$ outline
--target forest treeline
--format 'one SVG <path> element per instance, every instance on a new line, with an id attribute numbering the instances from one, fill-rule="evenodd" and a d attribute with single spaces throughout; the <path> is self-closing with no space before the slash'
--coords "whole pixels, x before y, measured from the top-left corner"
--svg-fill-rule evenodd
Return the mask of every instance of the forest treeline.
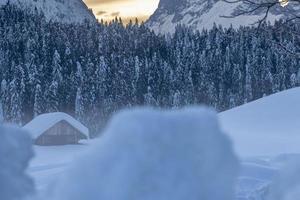
<path id="1" fill-rule="evenodd" d="M 167 108 L 177 108 L 187 105 L 202 104 L 209 105 L 221 111 L 231 108 L 280 91 L 300 85 L 300 60 L 295 53 L 299 53 L 300 39 L 290 32 L 300 33 L 300 24 L 289 24 L 278 21 L 275 25 L 263 24 L 260 29 L 248 27 L 242 27 L 237 30 L 231 28 L 225 29 L 220 26 L 215 26 L 211 30 L 193 31 L 183 26 L 178 26 L 174 35 L 157 35 L 143 24 L 131 23 L 125 26 L 119 18 L 109 24 L 102 22 L 95 24 L 86 23 L 82 24 L 63 24 L 55 22 L 47 22 L 44 16 L 37 11 L 31 12 L 19 9 L 12 5 L 6 5 L 0 8 L 0 61 L 1 101 L 3 117 L 5 121 L 21 124 L 25 123 L 41 113 L 60 111 L 66 112 L 74 116 L 88 126 L 94 136 L 99 132 L 111 114 L 123 108 L 144 105 Z"/>

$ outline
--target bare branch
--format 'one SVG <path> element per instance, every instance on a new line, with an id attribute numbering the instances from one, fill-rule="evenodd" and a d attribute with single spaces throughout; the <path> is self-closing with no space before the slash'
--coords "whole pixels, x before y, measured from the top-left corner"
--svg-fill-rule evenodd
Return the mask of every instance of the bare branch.
<path id="1" fill-rule="evenodd" d="M 256 0 L 223 0 L 224 2 L 232 4 L 248 5 L 247 8 L 240 8 L 240 10 L 236 13 L 231 14 L 233 15 L 227 16 L 222 16 L 220 17 L 229 18 L 233 18 L 238 17 L 244 15 L 249 15 L 255 13 L 256 11 L 260 11 L 264 13 L 264 15 L 253 24 L 251 25 L 258 24 L 259 28 L 263 22 L 266 21 L 270 13 L 271 9 L 276 7 L 277 6 L 281 5 L 286 6 L 287 2 L 295 5 L 295 3 L 300 5 L 300 0 L 260 0 L 262 1 Z M 287 22 L 294 21 L 292 20 L 300 19 L 300 13 L 296 15 L 289 7 L 285 7 L 286 11 L 289 11 L 289 16 L 293 16 L 286 19 Z"/>

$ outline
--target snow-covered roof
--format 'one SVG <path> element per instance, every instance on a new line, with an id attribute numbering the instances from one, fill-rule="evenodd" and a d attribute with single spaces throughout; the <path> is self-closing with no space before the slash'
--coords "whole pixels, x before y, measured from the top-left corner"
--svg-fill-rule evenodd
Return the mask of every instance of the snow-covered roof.
<path id="1" fill-rule="evenodd" d="M 60 112 L 56 112 L 54 113 L 48 113 L 40 115 L 35 118 L 30 122 L 23 127 L 24 130 L 28 131 L 31 135 L 33 139 L 37 138 L 46 131 L 52 127 L 56 124 L 61 121 L 65 121 L 67 122 L 76 129 L 82 133 L 88 138 L 89 136 L 89 132 L 88 128 L 68 114 Z"/>

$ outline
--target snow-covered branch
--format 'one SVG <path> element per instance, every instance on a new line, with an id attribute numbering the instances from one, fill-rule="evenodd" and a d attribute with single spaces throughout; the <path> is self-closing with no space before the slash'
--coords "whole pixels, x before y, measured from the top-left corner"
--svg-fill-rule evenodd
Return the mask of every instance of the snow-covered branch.
<path id="1" fill-rule="evenodd" d="M 284 16 L 284 21 L 283 26 L 279 29 L 286 29 L 288 25 L 299 20 L 300 18 L 300 0 L 259 0 L 261 1 L 253 0 L 222 0 L 230 4 L 239 4 L 237 12 L 236 12 L 229 16 L 221 16 L 227 18 L 234 18 L 239 17 L 245 15 L 257 15 L 261 16 L 251 25 L 258 25 L 259 29 L 263 23 L 267 21 L 269 16 L 272 15 L 272 12 L 281 12 Z M 280 43 L 274 44 L 279 47 L 286 52 L 298 58 L 300 57 L 299 53 L 291 51 L 284 45 Z M 295 33 L 294 31 L 290 31 L 294 37 L 299 37 L 299 33 Z"/>
<path id="2" fill-rule="evenodd" d="M 240 4 L 239 8 L 237 12 L 229 16 L 222 16 L 228 18 L 233 18 L 238 17 L 244 15 L 255 14 L 256 12 L 260 12 L 262 13 L 261 17 L 253 24 L 258 24 L 259 28 L 263 22 L 265 22 L 271 13 L 272 9 L 276 9 L 276 7 L 283 7 L 284 10 L 280 9 L 280 11 L 285 13 L 287 14 L 286 21 L 289 22 L 295 20 L 300 19 L 300 10 L 299 8 L 300 4 L 300 0 L 263 0 L 259 1 L 255 0 L 222 0 L 225 2 L 232 4 Z"/>

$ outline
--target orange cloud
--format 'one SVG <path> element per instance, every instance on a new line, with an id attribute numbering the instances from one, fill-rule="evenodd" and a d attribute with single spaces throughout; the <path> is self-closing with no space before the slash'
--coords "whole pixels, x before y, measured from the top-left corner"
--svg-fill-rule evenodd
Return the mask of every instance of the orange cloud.
<path id="1" fill-rule="evenodd" d="M 84 1 L 88 6 L 88 7 L 92 8 L 95 14 L 98 19 L 102 19 L 106 21 L 110 21 L 116 17 L 120 17 L 122 18 L 124 22 L 128 22 L 131 18 L 132 19 L 138 18 L 140 21 L 144 21 L 154 12 L 158 5 L 159 0 L 84 0 Z"/>

